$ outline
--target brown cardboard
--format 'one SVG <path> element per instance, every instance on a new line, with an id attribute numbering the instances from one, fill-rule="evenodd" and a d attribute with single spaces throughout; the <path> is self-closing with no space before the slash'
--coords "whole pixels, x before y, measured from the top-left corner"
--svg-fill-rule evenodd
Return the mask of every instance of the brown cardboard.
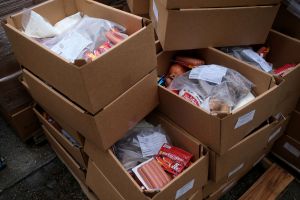
<path id="1" fill-rule="evenodd" d="M 265 125 L 253 133 L 252 133 L 230 149 L 224 154 L 220 156 L 213 152 L 210 152 L 210 163 L 211 161 L 210 170 L 210 177 L 213 181 L 217 182 L 225 178 L 230 179 L 236 174 L 240 174 L 243 170 L 248 168 L 248 167 L 253 165 L 253 163 L 250 163 L 251 159 L 256 155 L 263 151 L 266 146 L 267 148 L 268 141 L 274 131 L 277 127 L 278 121 L 273 122 Z M 282 124 L 282 122 L 279 123 Z"/>
<path id="2" fill-rule="evenodd" d="M 287 135 L 300 143 L 300 133 L 299 135 L 300 127 L 300 112 L 294 111 L 291 118 L 290 122 L 286 131 L 286 133 Z"/>
<path id="3" fill-rule="evenodd" d="M 98 168 L 94 162 L 90 159 L 89 162 L 86 180 L 86 183 L 91 190 L 97 195 L 98 199 L 105 200 L 112 200 L 110 199 L 117 200 L 125 200 L 120 194 L 109 181 Z"/>
<path id="4" fill-rule="evenodd" d="M 300 142 L 297 141 L 293 139 L 287 135 L 284 135 L 276 142 L 272 150 L 272 154 L 273 153 L 280 158 L 288 163 L 293 167 L 300 171 Z"/>
<path id="5" fill-rule="evenodd" d="M 299 100 L 296 108 L 296 111 L 300 112 L 300 102 Z"/>
<path id="6" fill-rule="evenodd" d="M 149 0 L 127 0 L 127 3 L 129 8 L 131 12 L 131 13 L 139 15 L 145 15 L 149 13 Z"/>
<path id="7" fill-rule="evenodd" d="M 202 190 L 200 188 L 200 190 L 196 192 L 193 196 L 192 196 L 187 200 L 202 200 L 203 198 Z"/>
<path id="8" fill-rule="evenodd" d="M 98 112 L 131 87 L 154 68 L 156 63 L 155 50 L 152 24 L 148 21 L 142 18 L 90 0 L 76 0 L 72 1 L 54 0 L 40 4 L 32 9 L 48 19 L 50 23 L 54 23 L 68 16 L 77 12 L 81 12 L 92 17 L 102 18 L 116 22 L 126 27 L 129 38 L 117 45 L 94 61 L 90 63 L 78 66 L 70 63 L 50 51 L 20 31 L 21 25 L 21 13 L 11 16 L 4 25 L 8 37 L 12 45 L 15 54 L 20 64 L 78 104 L 86 110 L 93 114 Z"/>
<path id="9" fill-rule="evenodd" d="M 189 9 L 167 10 L 159 0 L 150 1 L 149 15 L 154 24 L 156 32 L 164 50 L 178 50 L 204 48 L 212 46 L 217 47 L 225 46 L 244 45 L 264 43 L 271 27 L 279 7 L 278 5 L 272 6 L 235 7 L 221 8 L 201 8 Z"/>
<path id="10" fill-rule="evenodd" d="M 76 175 L 76 177 L 80 179 L 81 181 L 85 182 L 85 172 L 81 170 L 79 165 L 73 159 L 56 140 L 48 131 L 45 127 L 43 127 L 44 131 L 51 146 L 60 159 L 62 159 L 64 163 L 68 166 L 69 169 L 71 169 L 72 173 Z"/>
<path id="11" fill-rule="evenodd" d="M 200 108 L 195 106 L 167 89 L 163 87 L 159 86 L 159 90 L 160 104 L 159 109 L 173 121 L 213 150 L 215 152 L 219 154 L 224 154 L 227 150 L 240 141 L 263 122 L 271 116 L 275 109 L 275 100 L 278 94 L 278 86 L 272 84 L 273 80 L 272 76 L 255 69 L 225 55 L 221 52 L 212 48 L 210 48 L 188 52 L 176 52 L 172 51 L 168 52 L 163 52 L 158 55 L 158 73 L 160 76 L 166 74 L 173 56 L 177 54 L 184 55 L 190 55 L 198 57 L 205 60 L 207 64 L 219 64 L 234 69 L 239 72 L 255 84 L 254 92 L 258 95 L 254 101 L 235 111 L 231 114 L 223 118 L 211 115 Z M 255 113 L 252 121 L 240 127 L 235 129 L 236 124 L 241 117 L 254 112 Z M 272 86 L 269 90 L 270 84 Z"/>
<path id="12" fill-rule="evenodd" d="M 43 117 L 41 111 L 36 107 L 35 106 L 34 111 L 35 113 L 44 127 L 56 140 L 73 158 L 80 166 L 81 169 L 86 169 L 87 167 L 87 157 L 83 151 L 83 146 L 79 147 L 78 147 L 71 143 L 68 139 L 63 136 L 61 132 L 60 132 Z M 64 125 L 59 124 L 61 125 L 60 126 L 64 129 Z M 67 132 L 72 135 L 75 135 L 71 133 L 73 132 Z"/>
<path id="13" fill-rule="evenodd" d="M 173 145 L 180 147 L 192 153 L 195 158 L 192 165 L 181 174 L 174 179 L 165 187 L 151 198 L 146 196 L 135 181 L 123 167 L 111 150 L 107 152 L 103 152 L 98 149 L 88 141 L 86 142 L 85 149 L 86 152 L 94 162 L 98 168 L 125 199 L 137 199 L 141 200 L 146 199 L 160 200 L 171 199 L 175 199 L 176 193 L 179 193 L 182 188 L 188 184 L 193 186 L 177 199 L 183 200 L 191 196 L 207 182 L 208 170 L 208 154 L 204 150 L 202 145 L 196 140 L 163 116 L 159 115 L 151 115 L 149 122 L 155 124 L 160 124 L 169 136 Z"/>
<path id="14" fill-rule="evenodd" d="M 128 130 L 149 113 L 157 106 L 158 102 L 156 81 L 157 77 L 157 73 L 155 69 L 136 84 L 110 104 L 105 107 L 105 108 L 95 115 L 89 114 L 66 98 L 25 69 L 24 72 L 24 78 L 29 87 L 31 93 L 33 97 L 38 103 L 48 114 L 61 123 L 65 124 L 77 131 L 88 140 L 96 144 L 100 149 L 107 149 L 124 136 Z"/>
<path id="15" fill-rule="evenodd" d="M 22 141 L 25 141 L 32 137 L 35 133 L 41 129 L 41 128 L 35 115 L 32 109 L 32 106 L 29 106 L 22 109 L 16 113 L 13 114 L 8 116 L 8 121 L 12 128 L 16 131 L 17 135 L 21 138 Z"/>
<path id="16" fill-rule="evenodd" d="M 225 0 L 227 1 L 221 0 L 191 0 L 187 1 L 177 0 L 161 0 L 162 4 L 168 9 L 188 8 L 196 8 L 215 7 L 230 7 L 247 6 L 266 5 L 270 5 L 279 3 L 282 0 L 250 0 L 246 1 L 234 0 Z"/>
<path id="17" fill-rule="evenodd" d="M 280 8 L 276 17 L 273 25 L 273 29 L 288 35 L 296 38 L 300 40 L 300 22 L 299 18 L 287 10 L 287 6 L 283 4 L 281 4 Z"/>

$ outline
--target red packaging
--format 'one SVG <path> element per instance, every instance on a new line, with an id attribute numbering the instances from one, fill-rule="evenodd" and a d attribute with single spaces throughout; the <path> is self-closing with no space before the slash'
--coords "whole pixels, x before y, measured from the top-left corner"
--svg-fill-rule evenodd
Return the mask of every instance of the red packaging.
<path id="1" fill-rule="evenodd" d="M 155 158 L 158 162 L 163 168 L 166 171 L 176 176 L 182 172 L 185 168 L 189 166 L 190 162 L 190 161 L 193 156 L 192 154 L 181 149 L 170 145 L 165 143 L 161 148 L 158 154 Z"/>

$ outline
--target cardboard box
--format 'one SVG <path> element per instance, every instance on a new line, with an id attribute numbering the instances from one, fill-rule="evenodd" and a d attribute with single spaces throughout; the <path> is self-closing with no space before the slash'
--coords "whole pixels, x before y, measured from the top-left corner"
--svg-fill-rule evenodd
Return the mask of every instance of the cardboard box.
<path id="1" fill-rule="evenodd" d="M 300 21 L 298 17 L 289 11 L 288 12 L 287 7 L 285 4 L 281 4 L 280 8 L 276 17 L 273 25 L 273 29 L 298 39 L 300 40 Z"/>
<path id="2" fill-rule="evenodd" d="M 80 12 L 92 17 L 107 19 L 120 24 L 127 28 L 129 38 L 117 45 L 94 61 L 86 64 L 83 60 L 75 62 L 76 64 L 69 63 L 61 57 L 53 53 L 37 42 L 20 31 L 21 25 L 22 12 L 8 18 L 3 25 L 13 48 L 15 54 L 20 64 L 75 102 L 94 115 L 135 84 L 143 77 L 155 68 L 156 63 L 155 48 L 153 33 L 153 28 L 151 22 L 142 18 L 96 2 L 91 0 L 76 0 L 72 1 L 56 0 L 52 0 L 41 4 L 33 8 L 33 10 L 45 17 L 53 24 L 69 15 Z"/>
<path id="3" fill-rule="evenodd" d="M 35 106 L 35 108 L 33 109 L 35 113 L 38 117 L 40 121 L 47 130 L 56 140 L 72 157 L 79 165 L 81 169 L 85 170 L 87 167 L 88 158 L 86 154 L 84 153 L 83 149 L 83 145 L 77 146 L 74 144 L 69 140 L 56 128 L 50 123 L 48 121 L 43 115 L 44 112 L 41 107 Z M 69 134 L 80 143 L 81 143 L 81 141 L 77 139 L 79 134 L 75 132 L 77 131 L 70 131 L 70 129 L 68 129 L 67 133 Z M 59 124 L 65 131 L 67 130 L 64 125 L 60 124 Z"/>
<path id="4" fill-rule="evenodd" d="M 178 50 L 204 48 L 212 46 L 217 47 L 225 46 L 244 45 L 263 43 L 266 39 L 279 7 L 278 5 L 264 6 L 242 7 L 214 8 L 174 9 L 167 10 L 160 0 L 151 0 L 149 12 L 150 17 L 154 24 L 156 32 L 164 50 Z"/>
<path id="5" fill-rule="evenodd" d="M 126 134 L 128 130 L 135 126 L 136 123 L 142 119 L 154 109 L 158 104 L 157 87 L 156 83 L 157 75 L 156 69 L 147 75 L 118 98 L 95 115 L 88 113 L 68 99 L 63 96 L 31 73 L 25 69 L 24 72 L 24 78 L 34 99 L 48 114 L 61 123 L 65 124 L 78 132 L 88 140 L 92 142 L 102 149 L 105 150 L 112 146 L 112 145 Z"/>
<path id="6" fill-rule="evenodd" d="M 80 179 L 81 181 L 85 182 L 85 178 L 86 174 L 85 173 L 80 167 L 77 163 L 65 150 L 59 143 L 49 132 L 45 127 L 43 127 L 44 131 L 51 146 L 57 155 L 63 162 L 64 164 L 68 166 L 68 167 L 72 172 L 72 173 L 76 175 L 76 177 Z"/>
<path id="7" fill-rule="evenodd" d="M 297 170 L 300 171 L 300 143 L 289 136 L 288 135 L 284 135 L 277 141 L 273 147 L 272 152 L 274 154 L 284 161 L 291 165 L 293 167 Z"/>
<path id="8" fill-rule="evenodd" d="M 108 152 L 103 152 L 93 145 L 88 141 L 86 142 L 85 149 L 86 152 L 98 168 L 99 174 L 101 171 L 104 175 L 123 197 L 125 199 L 140 199 L 138 200 L 149 199 L 161 200 L 170 199 L 185 199 L 190 197 L 197 191 L 207 182 L 208 172 L 208 154 L 200 142 L 193 138 L 182 129 L 177 126 L 171 121 L 160 115 L 149 116 L 148 121 L 155 125 L 160 124 L 169 136 L 173 145 L 180 147 L 193 154 L 194 156 L 193 164 L 169 183 L 168 185 L 163 188 L 160 192 L 151 194 L 152 197 L 146 196 L 143 191 L 130 174 L 125 169 L 110 149 Z M 92 173 L 88 170 L 87 177 L 87 184 L 90 188 L 94 182 L 89 182 L 90 178 L 97 176 L 97 173 Z M 96 186 L 94 184 L 95 190 L 102 184 L 99 181 Z"/>
<path id="9" fill-rule="evenodd" d="M 189 200 L 202 200 L 203 198 L 202 190 L 200 188 L 200 190 L 196 192 L 193 196 L 188 199 Z"/>
<path id="10" fill-rule="evenodd" d="M 149 0 L 127 0 L 127 3 L 129 8 L 131 12 L 131 13 L 139 15 L 145 15 L 149 13 Z"/>
<path id="11" fill-rule="evenodd" d="M 240 108 L 231 114 L 224 117 L 213 116 L 206 111 L 196 106 L 175 94 L 164 87 L 159 86 L 159 92 L 160 104 L 159 109 L 172 120 L 177 124 L 183 128 L 190 134 L 198 139 L 218 154 L 224 154 L 227 150 L 240 141 L 253 130 L 266 120 L 274 113 L 276 101 L 278 93 L 278 86 L 273 84 L 273 80 L 272 76 L 253 68 L 250 68 L 246 65 L 225 55 L 221 52 L 212 48 L 209 48 L 200 50 L 176 52 L 176 51 L 163 52 L 158 55 L 158 71 L 160 76 L 166 74 L 170 65 L 171 59 L 176 55 L 189 55 L 206 60 L 206 64 L 217 64 L 231 68 L 239 72 L 254 83 L 257 86 L 253 89 L 257 96 L 255 100 Z M 243 124 L 239 123 L 244 120 L 246 119 Z"/>
<path id="12" fill-rule="evenodd" d="M 206 200 L 217 200 L 221 198 L 219 197 L 223 197 L 222 196 L 236 185 L 239 179 L 239 178 L 231 181 L 229 181 L 224 184 L 217 190 L 213 193 L 207 197 L 206 196 Z"/>
<path id="13" fill-rule="evenodd" d="M 162 3 L 165 8 L 170 9 L 175 9 L 182 8 L 180 9 L 186 8 L 184 9 L 195 8 L 200 8 L 219 7 L 234 7 L 249 6 L 266 5 L 270 5 L 279 3 L 282 0 L 250 0 L 246 1 L 234 0 L 225 0 L 227 1 L 219 0 L 191 0 L 187 1 L 177 0 L 161 0 Z"/>
<path id="14" fill-rule="evenodd" d="M 286 131 L 286 133 L 287 135 L 300 143 L 300 136 L 299 132 L 300 128 L 300 112 L 296 111 L 294 111 L 291 118 L 290 122 Z"/>
<path id="15" fill-rule="evenodd" d="M 210 179 L 216 182 L 220 181 L 223 179 L 231 180 L 236 174 L 239 178 L 239 174 L 243 174 L 244 169 L 252 168 L 253 162 L 252 158 L 261 153 L 267 147 L 269 142 L 273 142 L 279 135 L 283 133 L 284 129 L 283 125 L 287 122 L 283 120 L 281 121 L 273 121 L 263 125 L 255 131 L 235 145 L 224 154 L 220 156 L 213 152 L 210 152 Z"/>

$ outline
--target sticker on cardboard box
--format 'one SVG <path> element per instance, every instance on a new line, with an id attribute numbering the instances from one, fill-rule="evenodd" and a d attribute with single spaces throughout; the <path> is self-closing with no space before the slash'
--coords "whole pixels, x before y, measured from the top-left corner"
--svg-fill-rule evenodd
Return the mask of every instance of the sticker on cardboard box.
<path id="1" fill-rule="evenodd" d="M 229 178 L 236 173 L 241 169 L 244 167 L 244 163 L 241 164 L 233 170 L 230 172 L 229 171 L 228 178 Z"/>
<path id="2" fill-rule="evenodd" d="M 158 132 L 153 132 L 155 133 L 146 136 L 142 136 L 138 135 L 137 137 L 140 145 L 143 157 L 147 157 L 156 155 L 157 154 L 164 143 L 168 143 L 165 135 Z"/>
<path id="3" fill-rule="evenodd" d="M 157 22 L 158 20 L 158 16 L 159 18 L 157 6 L 156 5 L 155 0 L 153 0 L 153 12 L 156 19 Z"/>
<path id="4" fill-rule="evenodd" d="M 300 151 L 292 145 L 290 143 L 286 142 L 284 145 L 284 148 L 287 150 L 296 157 L 298 157 L 296 158 L 300 157 Z"/>
<path id="5" fill-rule="evenodd" d="M 217 84 L 221 84 L 223 78 L 226 74 L 227 72 L 227 68 L 221 66 L 215 65 L 208 65 L 204 67 L 199 67 L 192 69 L 189 75 L 189 79 L 198 79 L 206 81 Z"/>
<path id="6" fill-rule="evenodd" d="M 175 199 L 177 199 L 181 197 L 185 194 L 190 190 L 192 189 L 194 185 L 195 179 L 192 180 L 179 189 L 177 190 L 176 194 Z"/>
<path id="7" fill-rule="evenodd" d="M 282 128 L 281 126 L 280 128 L 279 128 L 274 132 L 272 133 L 268 140 L 268 143 L 271 141 L 281 132 Z"/>
<path id="8" fill-rule="evenodd" d="M 253 120 L 256 110 L 254 110 L 240 117 L 239 118 L 235 126 L 235 130 L 236 129 L 248 123 Z"/>

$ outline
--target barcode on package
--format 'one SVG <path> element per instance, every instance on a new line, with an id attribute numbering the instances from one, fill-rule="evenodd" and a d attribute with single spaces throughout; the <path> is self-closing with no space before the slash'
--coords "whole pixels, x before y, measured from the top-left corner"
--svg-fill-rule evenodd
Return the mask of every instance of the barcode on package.
<path id="1" fill-rule="evenodd" d="M 272 134 L 269 138 L 268 141 L 269 142 L 273 140 L 281 131 L 282 127 L 279 128 L 273 133 Z"/>
<path id="2" fill-rule="evenodd" d="M 284 148 L 287 150 L 296 157 L 298 157 L 296 158 L 300 157 L 300 151 L 292 145 L 291 144 L 286 142 L 284 145 Z"/>
<path id="3" fill-rule="evenodd" d="M 244 163 L 241 164 L 233 170 L 228 174 L 228 178 L 229 178 L 237 172 L 244 167 Z"/>
<path id="4" fill-rule="evenodd" d="M 156 5 L 155 0 L 153 0 L 153 12 L 156 19 L 158 22 L 158 10 Z"/>
<path id="5" fill-rule="evenodd" d="M 177 190 L 175 199 L 177 199 L 181 197 L 185 194 L 190 190 L 192 189 L 194 185 L 195 179 L 192 180 L 179 189 Z"/>
<path id="6" fill-rule="evenodd" d="M 235 126 L 235 130 L 236 129 L 248 123 L 253 120 L 254 116 L 256 111 L 254 110 L 240 117 L 239 118 Z"/>

